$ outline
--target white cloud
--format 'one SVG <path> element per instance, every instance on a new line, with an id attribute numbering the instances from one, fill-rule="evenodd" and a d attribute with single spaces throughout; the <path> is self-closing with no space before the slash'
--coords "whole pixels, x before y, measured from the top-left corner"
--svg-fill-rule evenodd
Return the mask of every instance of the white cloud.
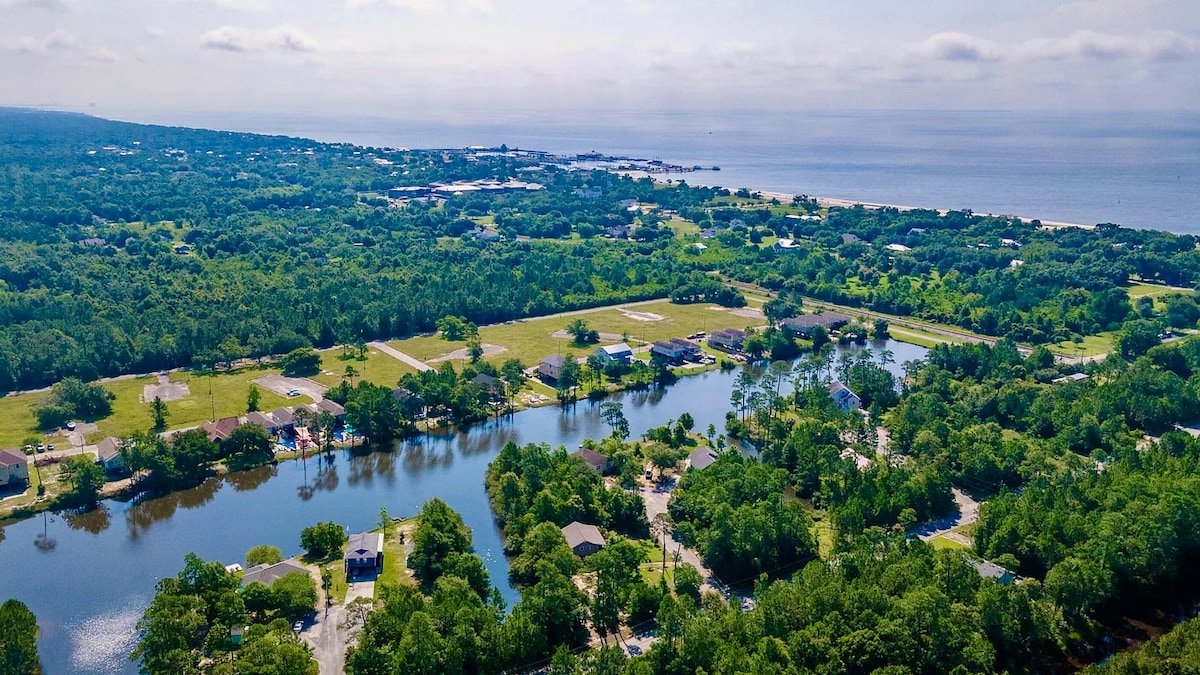
<path id="1" fill-rule="evenodd" d="M 247 12 L 265 12 L 272 8 L 269 0 L 172 0 L 180 4 L 204 4 L 212 6 L 216 8 Z"/>
<path id="2" fill-rule="evenodd" d="M 992 41 L 957 32 L 943 32 L 935 34 L 908 49 L 911 53 L 935 60 L 961 62 L 992 62 L 1002 58 L 1002 52 L 998 45 Z"/>
<path id="3" fill-rule="evenodd" d="M 0 7 L 34 8 L 56 10 L 64 9 L 66 6 L 65 0 L 0 0 Z"/>
<path id="4" fill-rule="evenodd" d="M 309 53 L 316 51 L 317 47 L 315 40 L 302 30 L 294 26 L 285 25 L 268 29 L 255 29 L 231 26 L 224 26 L 204 33 L 200 38 L 201 47 L 234 52 L 251 52 L 274 51 Z"/>
<path id="5" fill-rule="evenodd" d="M 1061 38 L 1029 40 L 1017 46 L 1016 53 L 1023 58 L 1056 60 L 1073 58 L 1095 60 L 1140 59 L 1153 60 L 1173 60 L 1195 55 L 1200 51 L 1197 41 L 1170 31 L 1149 32 L 1138 35 L 1115 35 L 1089 31 L 1078 31 Z"/>

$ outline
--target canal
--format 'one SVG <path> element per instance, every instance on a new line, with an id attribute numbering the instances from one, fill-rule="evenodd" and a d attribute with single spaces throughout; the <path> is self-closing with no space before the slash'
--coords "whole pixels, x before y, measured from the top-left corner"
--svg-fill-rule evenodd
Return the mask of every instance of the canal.
<path id="1" fill-rule="evenodd" d="M 582 402 L 570 410 L 548 407 L 523 411 L 509 419 L 404 442 L 394 452 L 352 457 L 339 453 L 330 465 L 312 458 L 213 478 L 197 488 L 134 504 L 106 500 L 98 510 L 81 516 L 45 515 L 9 525 L 0 532 L 0 600 L 12 597 L 25 602 L 38 617 L 42 632 L 39 647 L 46 673 L 116 674 L 137 673 L 128 656 L 134 645 L 135 624 L 152 598 L 157 579 L 176 574 L 190 551 L 209 561 L 241 562 L 246 551 L 257 543 L 278 546 L 287 555 L 299 554 L 299 530 L 322 520 L 332 520 L 355 532 L 375 527 L 380 507 L 386 506 L 392 515 L 413 515 L 427 498 L 440 497 L 461 514 L 473 531 L 475 546 L 511 608 L 519 596 L 507 583 L 507 563 L 502 552 L 502 538 L 492 519 L 483 482 L 487 464 L 506 443 L 545 443 L 575 448 L 585 439 L 606 436 L 610 431 L 599 417 L 599 402 Z M 738 370 L 685 377 L 664 390 L 615 393 L 609 400 L 622 401 L 633 438 L 688 411 L 702 432 L 711 423 L 721 430 Z M 903 362 L 923 358 L 926 349 L 889 340 L 869 346 L 893 352 L 892 370 L 900 375 Z"/>

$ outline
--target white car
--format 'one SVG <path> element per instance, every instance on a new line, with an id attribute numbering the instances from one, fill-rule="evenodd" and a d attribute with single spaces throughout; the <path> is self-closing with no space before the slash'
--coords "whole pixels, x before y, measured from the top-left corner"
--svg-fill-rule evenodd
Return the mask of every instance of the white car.
<path id="1" fill-rule="evenodd" d="M 76 429 L 76 425 L 75 421 L 71 420 L 73 421 L 68 421 L 66 424 L 66 428 L 71 431 L 73 431 Z"/>
<path id="2" fill-rule="evenodd" d="M 292 389 L 287 392 L 287 396 L 290 397 L 297 397 L 301 395 L 300 391 L 296 389 Z"/>

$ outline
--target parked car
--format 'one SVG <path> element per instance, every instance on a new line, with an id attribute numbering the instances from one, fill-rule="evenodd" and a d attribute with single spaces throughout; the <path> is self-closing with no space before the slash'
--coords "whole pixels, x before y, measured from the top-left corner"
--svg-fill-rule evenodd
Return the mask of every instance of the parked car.
<path id="1" fill-rule="evenodd" d="M 45 444 L 41 443 L 39 443 L 36 447 L 36 451 L 37 453 L 41 453 L 45 452 L 46 448 Z"/>
<path id="2" fill-rule="evenodd" d="M 628 645 L 628 651 L 630 655 L 636 656 L 641 654 L 642 650 L 639 646 L 635 645 Z"/>
<path id="3" fill-rule="evenodd" d="M 290 397 L 297 397 L 301 395 L 300 391 L 296 389 L 292 389 L 287 392 L 287 396 Z"/>
<path id="4" fill-rule="evenodd" d="M 51 443 L 46 446 L 48 451 L 52 451 L 55 449 L 55 445 L 52 443 Z"/>
<path id="5" fill-rule="evenodd" d="M 76 429 L 76 425 L 75 421 L 72 420 L 67 422 L 66 427 L 68 430 L 73 431 Z"/>
<path id="6" fill-rule="evenodd" d="M 297 620 L 292 627 L 294 632 L 298 633 L 302 632 L 303 628 L 303 622 Z"/>

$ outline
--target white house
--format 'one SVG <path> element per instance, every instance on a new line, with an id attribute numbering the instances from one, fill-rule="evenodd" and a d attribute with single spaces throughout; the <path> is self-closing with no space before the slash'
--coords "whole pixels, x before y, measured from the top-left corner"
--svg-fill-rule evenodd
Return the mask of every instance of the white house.
<path id="1" fill-rule="evenodd" d="M 828 389 L 831 397 L 837 406 L 844 411 L 848 411 L 861 409 L 862 404 L 860 398 L 841 382 L 835 381 L 829 385 Z"/>
<path id="2" fill-rule="evenodd" d="M 633 351 L 626 343 L 619 343 L 618 344 L 605 346 L 599 348 L 594 352 L 601 357 L 605 364 L 613 362 L 619 363 L 623 365 L 628 365 L 631 361 L 633 357 Z"/>

